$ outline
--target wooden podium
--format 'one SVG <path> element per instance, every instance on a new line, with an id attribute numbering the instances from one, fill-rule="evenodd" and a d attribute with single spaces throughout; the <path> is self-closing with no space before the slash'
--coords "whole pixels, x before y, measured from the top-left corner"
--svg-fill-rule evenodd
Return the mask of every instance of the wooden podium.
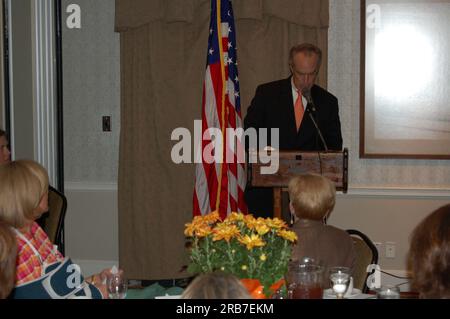
<path id="1" fill-rule="evenodd" d="M 272 187 L 274 196 L 274 217 L 281 218 L 281 197 L 282 191 L 286 189 L 291 178 L 301 174 L 310 173 L 320 174 L 335 183 L 336 189 L 346 194 L 348 186 L 348 149 L 346 148 L 342 151 L 330 151 L 326 152 L 308 151 L 249 151 L 247 161 L 247 185 L 255 187 Z M 279 161 L 279 167 L 277 172 L 273 174 L 261 174 L 261 168 L 270 166 L 269 157 L 278 155 Z"/>

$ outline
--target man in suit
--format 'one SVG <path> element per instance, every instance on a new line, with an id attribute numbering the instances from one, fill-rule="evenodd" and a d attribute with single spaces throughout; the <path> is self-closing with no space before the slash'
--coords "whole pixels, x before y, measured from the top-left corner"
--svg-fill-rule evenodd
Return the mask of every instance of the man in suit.
<path id="1" fill-rule="evenodd" d="M 244 122 L 245 129 L 252 128 L 258 129 L 267 128 L 269 133 L 271 128 L 279 128 L 279 150 L 300 150 L 307 151 L 338 150 L 342 150 L 342 139 L 337 98 L 319 86 L 314 84 L 321 64 L 322 54 L 321 50 L 312 44 L 304 43 L 291 48 L 289 58 L 289 66 L 292 74 L 289 78 L 264 84 L 257 87 L 255 95 L 248 109 Z M 268 217 L 273 215 L 273 201 L 272 188 L 255 188 L 247 187 L 245 193 L 246 201 L 250 212 L 258 216 Z M 309 111 L 314 118 L 323 136 L 326 146 L 322 141 L 310 117 Z M 315 106 L 313 111 L 312 105 L 308 105 L 308 94 L 312 99 Z M 267 143 L 270 145 L 270 135 Z"/>

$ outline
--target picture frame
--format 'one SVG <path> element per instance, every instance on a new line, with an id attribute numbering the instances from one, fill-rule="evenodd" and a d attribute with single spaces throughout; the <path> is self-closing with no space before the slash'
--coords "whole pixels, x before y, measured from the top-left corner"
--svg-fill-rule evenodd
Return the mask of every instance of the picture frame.
<path id="1" fill-rule="evenodd" d="M 361 34 L 360 111 L 360 158 L 450 159 L 450 87 L 449 82 L 450 76 L 450 0 L 361 0 Z"/>

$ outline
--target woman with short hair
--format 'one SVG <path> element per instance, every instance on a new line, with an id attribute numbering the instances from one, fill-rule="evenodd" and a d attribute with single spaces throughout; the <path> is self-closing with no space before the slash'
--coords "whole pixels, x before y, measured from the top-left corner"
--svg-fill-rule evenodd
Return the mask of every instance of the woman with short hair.
<path id="1" fill-rule="evenodd" d="M 348 267 L 352 270 L 356 259 L 353 242 L 347 232 L 336 227 L 327 225 L 326 221 L 333 209 L 335 204 L 335 187 L 333 183 L 323 176 L 312 174 L 305 174 L 293 178 L 289 183 L 290 208 L 291 214 L 295 216 L 297 220 L 291 228 L 297 234 L 298 238 L 297 244 L 293 247 L 292 260 L 301 260 L 306 257 L 313 258 L 316 262 L 320 263 L 329 268 L 339 266 Z"/>

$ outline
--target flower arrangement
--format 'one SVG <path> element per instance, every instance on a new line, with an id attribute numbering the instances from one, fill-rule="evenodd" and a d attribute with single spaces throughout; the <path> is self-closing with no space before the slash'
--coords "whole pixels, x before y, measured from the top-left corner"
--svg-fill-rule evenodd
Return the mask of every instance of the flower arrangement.
<path id="1" fill-rule="evenodd" d="M 185 234 L 191 241 L 191 262 L 187 270 L 192 273 L 205 273 L 220 270 L 232 274 L 241 279 L 258 279 L 263 286 L 265 295 L 269 295 L 270 287 L 276 282 L 283 279 L 288 267 L 288 263 L 291 255 L 291 245 L 297 241 L 296 233 L 289 231 L 285 222 L 276 218 L 255 218 L 251 215 L 244 215 L 240 213 L 232 213 L 222 221 L 216 211 L 204 216 L 196 216 L 191 223 L 186 224 Z"/>

